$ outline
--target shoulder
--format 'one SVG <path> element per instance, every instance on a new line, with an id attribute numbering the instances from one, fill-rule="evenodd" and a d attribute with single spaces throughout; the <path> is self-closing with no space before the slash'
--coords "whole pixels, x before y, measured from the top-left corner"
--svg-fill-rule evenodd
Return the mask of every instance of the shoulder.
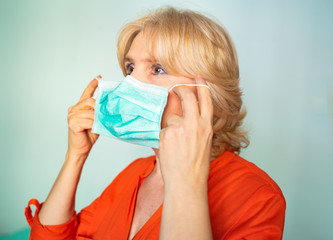
<path id="1" fill-rule="evenodd" d="M 267 227 L 272 227 L 276 228 L 276 232 L 280 235 L 283 230 L 285 209 L 286 205 L 284 197 L 281 190 L 276 182 L 265 172 L 254 164 L 248 161 L 234 153 L 230 152 L 226 152 L 219 157 L 211 162 L 211 169 L 208 182 L 209 192 L 209 202 L 211 210 L 212 224 L 218 236 L 225 236 L 236 230 L 237 234 L 253 234 L 247 231 L 252 230 L 254 225 L 259 225 Z"/>
<path id="2" fill-rule="evenodd" d="M 256 166 L 255 164 L 248 161 L 236 154 L 232 152 L 227 151 L 220 156 L 216 159 L 212 161 L 211 165 L 210 174 L 211 181 L 215 183 L 215 185 L 221 184 L 223 185 L 228 184 L 226 185 L 237 187 L 239 192 L 242 188 L 246 188 L 246 192 L 251 190 L 255 191 L 261 188 L 265 188 L 270 190 L 270 191 L 283 196 L 282 192 L 280 188 L 276 182 L 263 170 Z"/>

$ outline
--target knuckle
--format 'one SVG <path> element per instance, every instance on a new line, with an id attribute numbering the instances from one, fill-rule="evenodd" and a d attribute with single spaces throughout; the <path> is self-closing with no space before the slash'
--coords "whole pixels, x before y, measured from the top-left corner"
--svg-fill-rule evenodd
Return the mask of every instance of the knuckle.
<path id="1" fill-rule="evenodd" d="M 72 112 L 69 112 L 67 116 L 67 120 L 70 121 L 72 118 L 72 114 L 73 116 Z"/>
<path id="2" fill-rule="evenodd" d="M 165 130 L 163 133 L 163 139 L 166 140 L 170 138 L 170 130 L 168 129 L 169 130 Z"/>
<path id="3" fill-rule="evenodd" d="M 77 121 L 73 120 L 71 120 L 68 125 L 71 130 L 73 131 L 77 131 L 79 129 L 79 125 Z"/>
<path id="4" fill-rule="evenodd" d="M 87 101 L 86 99 L 87 103 L 91 103 L 91 104 L 95 102 L 95 99 L 94 99 L 90 97 L 89 99 L 88 97 Z"/>
<path id="5" fill-rule="evenodd" d="M 91 98 L 89 98 L 86 100 L 86 104 L 90 106 L 90 107 L 94 107 L 95 105 L 95 99 Z"/>
<path id="6" fill-rule="evenodd" d="M 167 131 L 163 129 L 160 133 L 160 142 L 164 143 L 168 138 L 165 136 L 169 134 L 166 134 Z"/>
<path id="7" fill-rule="evenodd" d="M 175 135 L 175 131 L 174 128 L 168 128 L 168 129 L 164 131 L 164 137 L 163 135 L 164 140 L 169 140 L 173 139 Z"/>

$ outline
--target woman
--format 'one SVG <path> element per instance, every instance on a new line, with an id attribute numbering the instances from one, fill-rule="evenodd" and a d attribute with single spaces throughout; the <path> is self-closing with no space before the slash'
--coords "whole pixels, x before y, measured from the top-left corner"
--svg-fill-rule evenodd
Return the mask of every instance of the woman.
<path id="1" fill-rule="evenodd" d="M 26 210 L 26 216 L 32 228 L 31 235 L 32 239 L 247 239 L 281 239 L 284 225 L 285 201 L 282 193 L 278 186 L 266 173 L 237 155 L 248 143 L 245 132 L 241 131 L 241 124 L 245 114 L 241 109 L 242 105 L 237 57 L 232 41 L 225 29 L 212 20 L 198 13 L 167 8 L 157 10 L 125 26 L 122 30 L 118 39 L 118 60 L 126 79 L 118 86 L 95 100 L 92 96 L 99 82 L 95 79 L 88 85 L 77 104 L 69 108 L 68 116 L 69 132 L 66 160 L 52 189 L 44 204 L 40 205 L 37 200 L 31 200 L 29 204 L 35 204 L 38 208 L 33 218 L 29 206 Z M 153 146 L 155 156 L 137 159 L 122 171 L 96 200 L 77 215 L 75 211 L 75 194 L 82 168 L 92 147 L 99 137 L 98 133 L 104 132 L 121 139 L 126 134 L 126 141 L 138 140 L 140 145 Z M 157 131 L 150 130 L 139 136 L 128 124 L 137 121 L 147 109 L 141 109 L 145 103 L 147 108 L 161 117 L 160 123 L 159 139 L 152 137 Z M 156 104 L 154 95 L 149 95 L 147 89 L 156 89 L 168 92 L 157 96 L 161 103 Z M 126 95 L 134 101 L 120 103 L 121 85 Z M 138 99 L 142 99 L 132 108 L 135 113 L 123 110 Z M 131 114 L 137 116 L 126 123 L 124 119 Z M 155 111 L 154 104 L 162 109 Z M 117 114 L 110 114 L 117 108 Z M 157 122 L 150 119 L 152 125 Z M 94 133 L 90 130 L 96 126 Z M 145 127 L 139 124 L 138 129 Z M 168 101 L 163 105 L 165 97 Z M 143 94 L 148 100 L 144 101 Z"/>

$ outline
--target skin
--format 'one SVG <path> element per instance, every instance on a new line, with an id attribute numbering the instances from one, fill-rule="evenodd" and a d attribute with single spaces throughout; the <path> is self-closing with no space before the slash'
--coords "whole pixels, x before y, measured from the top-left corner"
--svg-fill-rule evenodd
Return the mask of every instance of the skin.
<path id="1" fill-rule="evenodd" d="M 167 103 L 162 117 L 159 149 L 153 149 L 157 160 L 153 171 L 150 176 L 154 180 L 162 182 L 164 190 L 163 199 L 163 208 L 160 235 L 160 239 L 212 239 L 207 192 L 207 183 L 209 172 L 209 161 L 213 131 L 212 130 L 213 107 L 209 89 L 202 87 L 179 86 L 174 88 L 169 94 Z M 64 164 L 38 216 L 41 223 L 45 225 L 53 225 L 67 222 L 73 216 L 75 209 L 75 194 L 83 166 L 93 145 L 98 140 L 98 135 L 91 132 L 94 116 L 95 100 L 91 98 L 99 82 L 94 78 L 84 91 L 78 103 L 68 109 L 68 149 Z M 125 64 L 130 74 L 140 81 L 169 88 L 176 84 L 192 83 L 207 84 L 199 75 L 194 80 L 181 76 L 173 76 L 163 72 L 163 68 L 158 67 L 149 60 L 149 55 L 145 48 L 142 36 L 139 34 L 134 40 L 127 55 Z"/>
<path id="2" fill-rule="evenodd" d="M 144 41 L 141 33 L 140 32 L 133 42 L 130 49 L 125 58 L 125 69 L 127 65 L 129 69 L 128 69 L 127 73 L 134 77 L 142 82 L 156 85 L 164 87 L 171 89 L 174 85 L 179 84 L 194 84 L 197 82 L 193 79 L 181 76 L 176 76 L 167 74 L 166 71 L 158 66 L 154 66 L 150 59 L 149 53 L 147 51 L 145 47 Z M 161 129 L 167 128 L 167 119 L 170 114 L 182 116 L 183 112 L 181 100 L 177 93 L 178 88 L 184 88 L 182 87 L 176 87 L 169 93 L 167 103 L 162 116 L 161 123 Z M 158 160 L 152 173 L 161 176 L 160 165 Z M 197 89 L 194 87 L 186 87 L 185 86 L 186 90 L 190 89 L 193 94 L 197 96 Z M 156 156 L 159 160 L 159 149 L 152 148 Z M 202 79 L 200 84 L 206 84 Z M 160 72 L 159 75 L 155 73 Z M 197 104 L 195 99 L 195 104 Z"/>

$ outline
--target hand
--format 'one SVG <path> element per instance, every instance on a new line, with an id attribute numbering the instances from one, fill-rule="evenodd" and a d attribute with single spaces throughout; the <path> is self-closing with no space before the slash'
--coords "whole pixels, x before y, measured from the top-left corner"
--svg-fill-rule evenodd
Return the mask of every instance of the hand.
<path id="1" fill-rule="evenodd" d="M 92 147 L 97 140 L 99 135 L 91 132 L 92 126 L 94 121 L 95 103 L 95 99 L 92 98 L 94 92 L 98 85 L 98 80 L 94 78 L 88 85 L 84 91 L 78 103 L 68 109 L 68 153 L 74 155 L 78 157 L 84 157 L 84 159 L 87 157 Z"/>
<path id="2" fill-rule="evenodd" d="M 197 86 L 198 100 L 192 91 L 187 86 L 178 86 L 173 91 L 180 97 L 182 105 L 183 113 L 182 117 L 175 114 L 171 114 L 167 117 L 166 122 L 167 126 L 161 130 L 160 136 L 159 153 L 159 158 L 162 176 L 166 187 L 171 186 L 177 186 L 180 184 L 184 184 L 194 188 L 201 187 L 207 187 L 207 183 L 210 166 L 210 155 L 213 132 L 212 128 L 213 110 L 213 105 L 209 88 Z M 195 80 L 197 84 L 207 84 L 199 75 Z"/>

